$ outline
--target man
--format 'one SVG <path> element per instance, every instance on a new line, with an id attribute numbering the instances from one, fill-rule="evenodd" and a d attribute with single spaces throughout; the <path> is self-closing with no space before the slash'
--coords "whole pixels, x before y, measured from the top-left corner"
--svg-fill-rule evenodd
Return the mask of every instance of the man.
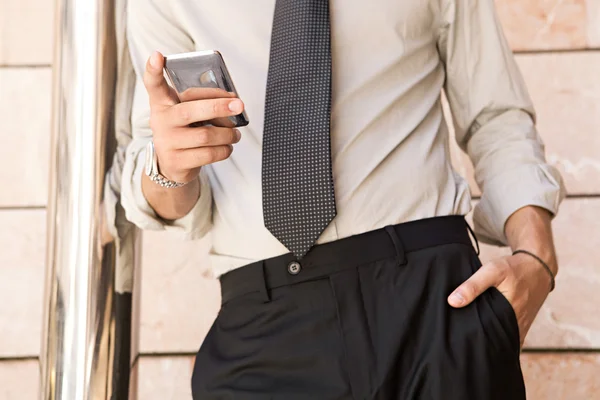
<path id="1" fill-rule="evenodd" d="M 130 219 L 143 229 L 169 229 L 195 239 L 212 232 L 212 269 L 221 282 L 223 307 L 197 355 L 192 382 L 193 397 L 199 399 L 522 399 L 526 398 L 519 362 L 519 349 L 535 316 L 552 287 L 557 269 L 550 222 L 565 194 L 559 174 L 544 159 L 542 143 L 535 129 L 533 107 L 495 14 L 493 0 L 417 0 L 395 1 L 282 0 L 197 2 L 129 0 L 128 40 L 138 79 L 132 119 L 134 131 L 123 176 L 123 204 Z M 241 99 L 219 90 L 205 91 L 201 98 L 179 104 L 162 75 L 163 55 L 214 48 L 224 54 Z M 471 157 L 482 195 L 473 215 L 478 236 L 487 242 L 507 244 L 519 253 L 480 266 L 463 217 L 472 207 L 467 183 L 452 170 L 440 96 L 443 89 L 450 103 L 458 143 Z M 239 114 L 245 108 L 251 124 L 239 130 L 214 126 L 189 127 L 191 123 Z M 146 146 L 152 139 L 159 171 L 149 171 L 178 187 L 162 187 L 144 173 Z"/>

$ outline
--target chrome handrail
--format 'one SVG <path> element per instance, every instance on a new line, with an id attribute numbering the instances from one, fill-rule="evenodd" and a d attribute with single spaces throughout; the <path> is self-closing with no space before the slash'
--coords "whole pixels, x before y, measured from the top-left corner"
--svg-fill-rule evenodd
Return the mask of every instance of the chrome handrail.
<path id="1" fill-rule="evenodd" d="M 124 12 L 124 0 L 56 0 L 56 33 L 53 83 L 53 108 L 45 294 L 40 383 L 40 400 L 136 399 L 135 378 L 131 373 L 137 359 L 137 294 L 134 277 L 138 233 L 125 219 L 118 200 L 118 179 L 111 180 L 110 161 L 114 153 L 124 150 L 115 136 L 115 119 L 127 120 L 128 115 L 116 115 L 114 106 L 117 101 L 117 67 L 124 53 L 118 39 L 115 14 Z M 119 157 L 114 157 L 113 176 L 120 172 Z"/>

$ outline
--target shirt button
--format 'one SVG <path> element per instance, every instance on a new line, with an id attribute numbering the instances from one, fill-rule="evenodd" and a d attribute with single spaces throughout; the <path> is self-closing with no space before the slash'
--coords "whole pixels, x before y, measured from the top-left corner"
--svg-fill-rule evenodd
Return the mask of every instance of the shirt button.
<path id="1" fill-rule="evenodd" d="M 292 275 L 296 275 L 300 272 L 301 268 L 301 266 L 298 262 L 294 261 L 288 264 L 288 272 Z"/>

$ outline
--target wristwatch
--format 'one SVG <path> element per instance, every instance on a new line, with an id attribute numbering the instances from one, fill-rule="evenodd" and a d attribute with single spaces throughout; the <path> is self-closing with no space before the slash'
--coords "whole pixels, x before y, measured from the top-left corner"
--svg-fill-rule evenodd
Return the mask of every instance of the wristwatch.
<path id="1" fill-rule="evenodd" d="M 146 148 L 145 173 L 152 181 L 165 188 L 175 188 L 182 187 L 188 183 L 181 183 L 170 180 L 162 175 L 160 173 L 158 169 L 158 161 L 156 153 L 154 147 L 153 141 L 150 141 Z"/>

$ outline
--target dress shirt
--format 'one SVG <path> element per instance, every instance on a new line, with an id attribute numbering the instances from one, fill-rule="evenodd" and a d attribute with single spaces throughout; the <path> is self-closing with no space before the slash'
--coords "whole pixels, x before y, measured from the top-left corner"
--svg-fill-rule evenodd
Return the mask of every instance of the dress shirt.
<path id="1" fill-rule="evenodd" d="M 475 231 L 484 242 L 505 243 L 504 224 L 513 211 L 528 205 L 540 206 L 555 214 L 565 193 L 559 173 L 545 161 L 543 144 L 535 128 L 533 106 L 495 12 L 494 0 L 368 0 L 330 0 L 332 55 L 331 151 L 337 215 L 318 240 L 318 244 L 411 220 L 455 214 L 465 215 L 472 209 L 468 183 L 452 169 L 449 151 L 449 131 L 442 113 L 441 92 L 445 92 L 451 109 L 457 142 L 474 163 L 476 179 L 483 192 L 474 212 Z M 128 0 L 127 39 L 137 79 L 132 110 L 133 139 L 127 149 L 122 178 L 122 203 L 128 219 L 143 229 L 175 230 L 192 239 L 212 233 L 211 265 L 215 276 L 251 262 L 289 252 L 263 225 L 261 185 L 261 147 L 272 22 L 275 0 L 190 1 L 186 0 Z M 141 80 L 148 57 L 155 49 L 167 54 L 211 49 L 222 52 L 250 120 L 250 125 L 241 129 L 242 137 L 229 159 L 201 168 L 201 197 L 188 215 L 176 221 L 160 220 L 144 198 L 141 187 L 146 145 L 150 138 L 148 97 Z"/>

